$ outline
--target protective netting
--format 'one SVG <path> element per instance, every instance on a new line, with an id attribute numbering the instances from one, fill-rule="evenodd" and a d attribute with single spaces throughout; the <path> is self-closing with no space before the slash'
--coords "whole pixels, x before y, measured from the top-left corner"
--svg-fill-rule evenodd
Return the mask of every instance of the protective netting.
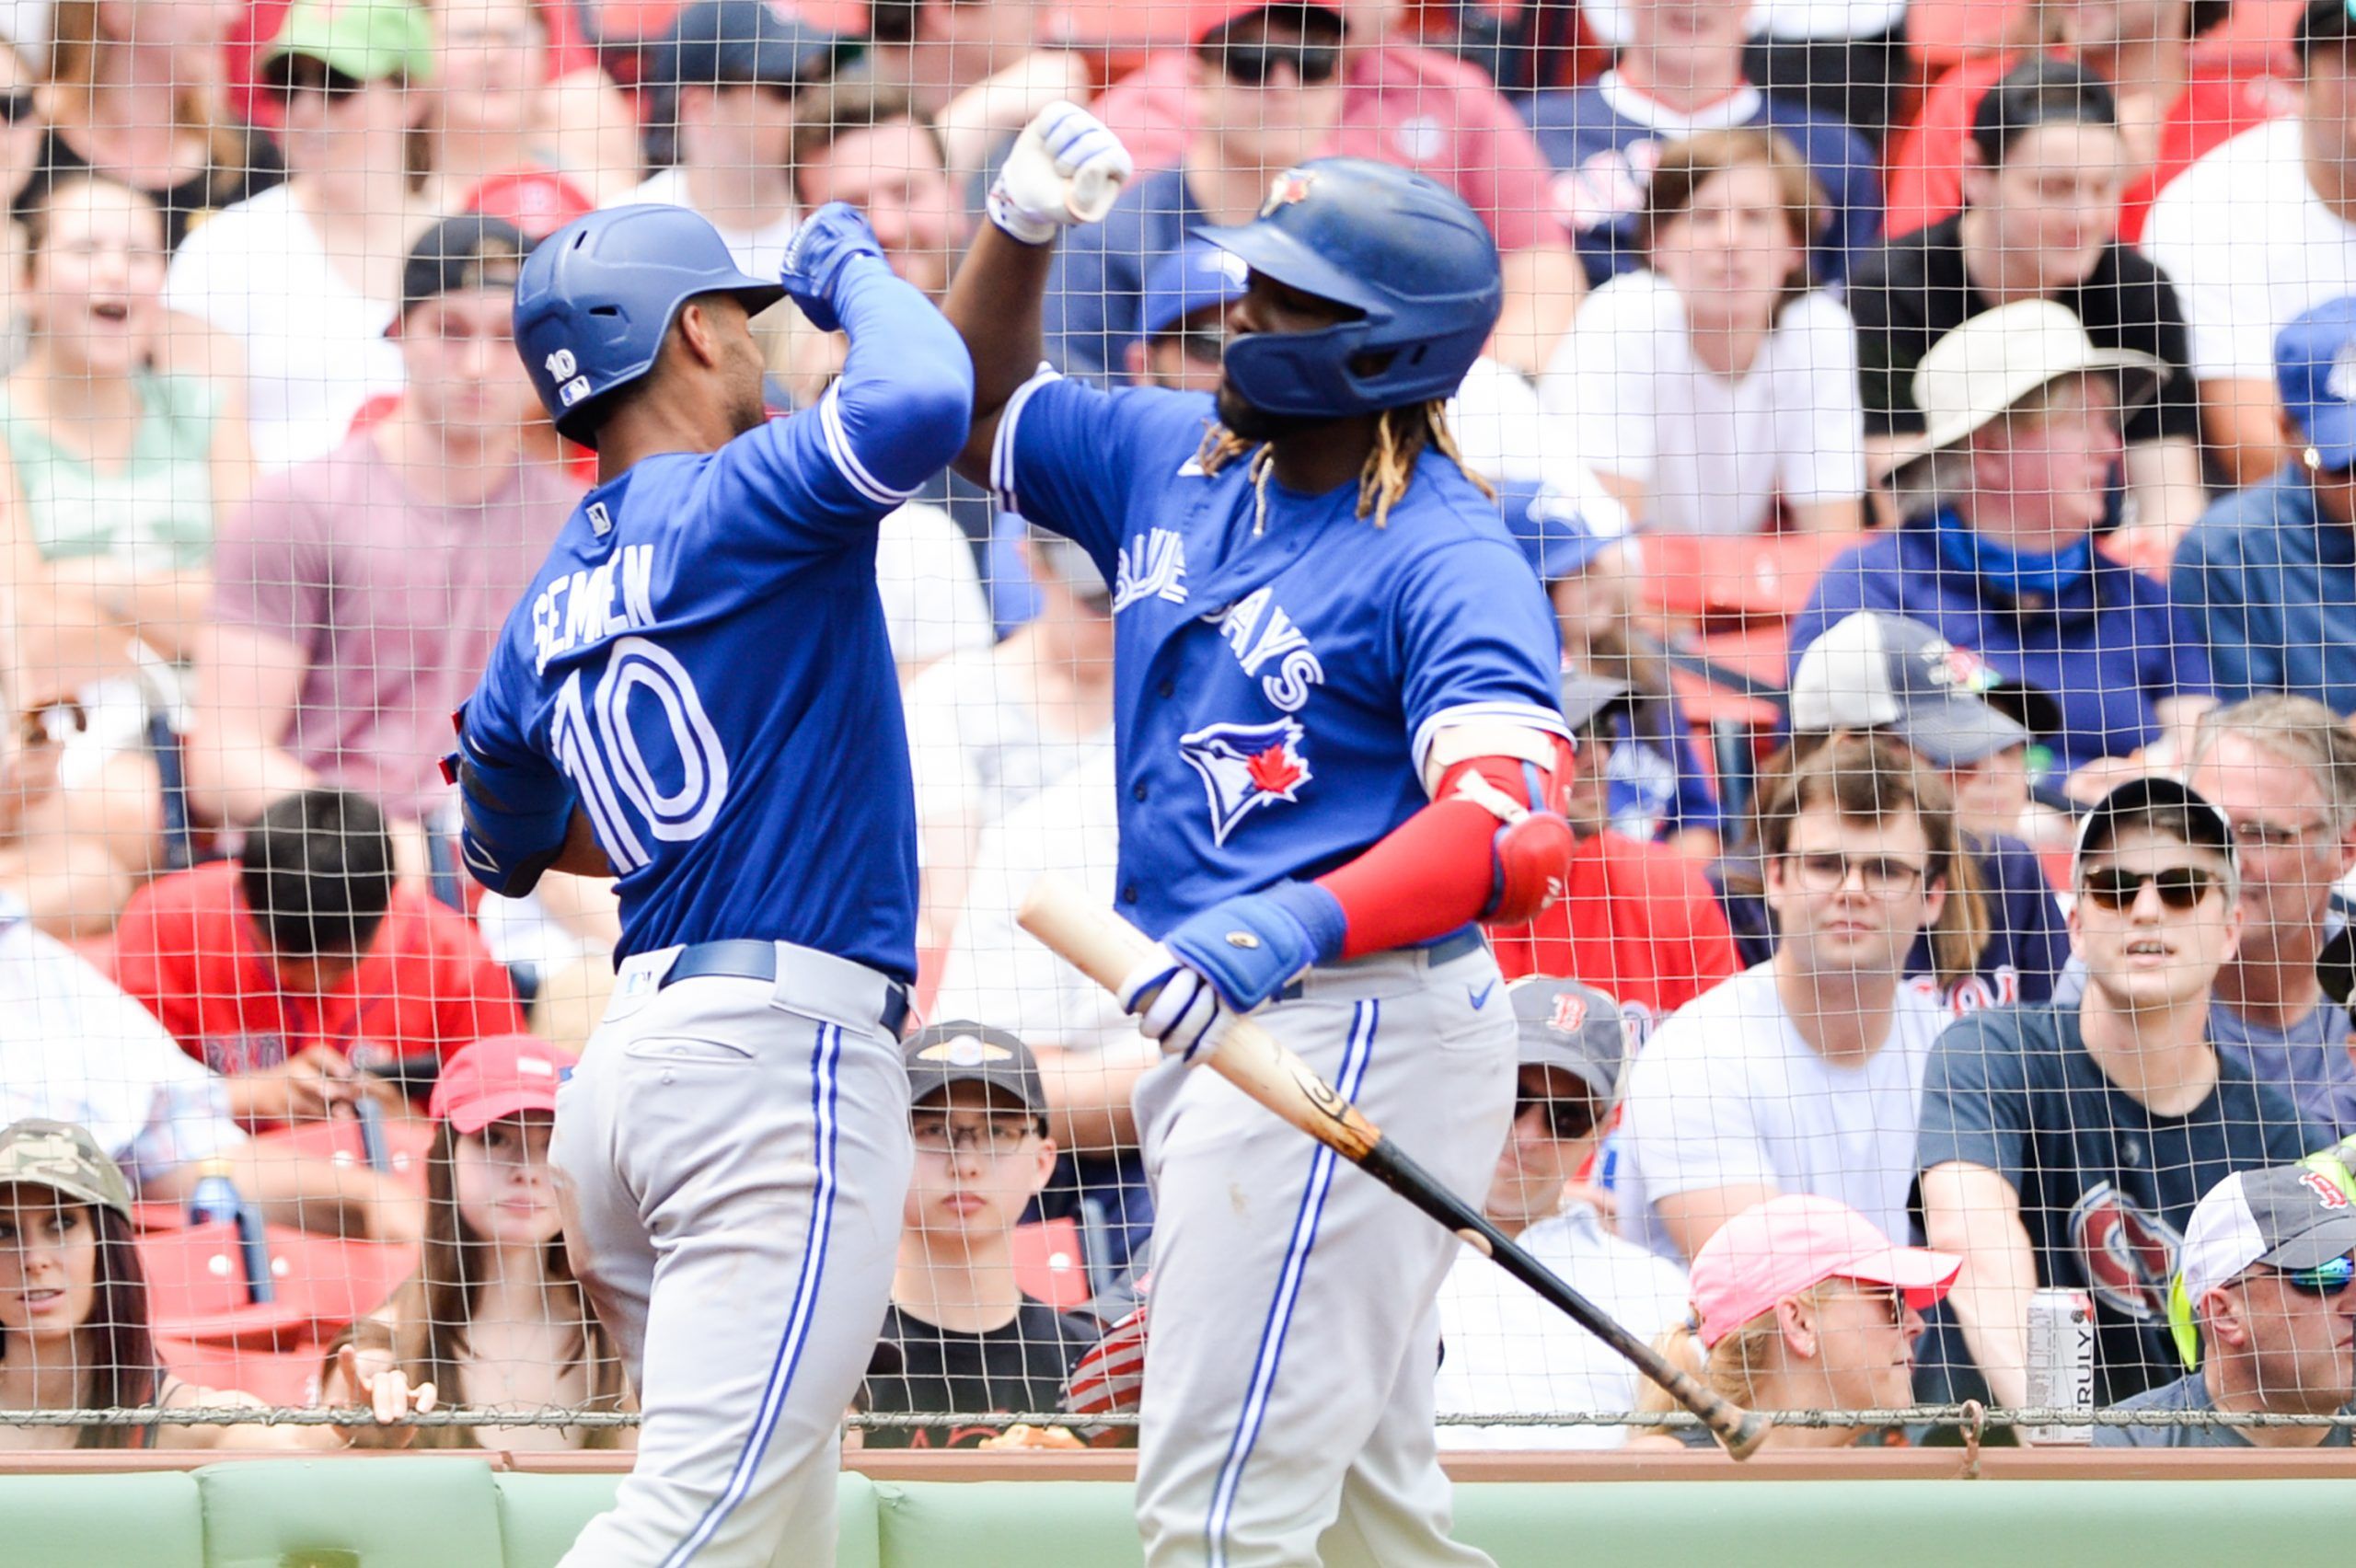
<path id="1" fill-rule="evenodd" d="M 0 187 L 9 192 L 0 409 L 1 612 L 0 1323 L 0 1447 L 631 1447 L 640 1404 L 594 1253 L 618 1222 L 560 1201 L 556 1092 L 597 1030 L 668 986 L 669 946 L 856 925 L 908 954 L 909 1183 L 890 1300 L 844 1428 L 870 1447 L 1130 1445 L 1151 1390 L 1156 1185 L 1172 1075 L 1120 1001 L 1017 922 L 1042 871 L 1130 912 L 1122 834 L 1165 835 L 1313 880 L 1356 855 L 1299 856 L 1288 815 L 1380 796 L 1331 737 L 1373 722 L 1426 778 L 1417 613 L 1377 597 L 1312 625 L 1299 602 L 1380 553 L 1373 531 L 1451 527 L 1527 558 L 1449 627 L 1467 648 L 1553 609 L 1574 765 L 1547 786 L 1571 833 L 1552 907 L 1526 921 L 1421 934 L 1417 974 L 1470 963 L 1469 1017 L 1501 978 L 1518 1039 L 1510 1127 L 1498 1068 L 1460 1193 L 1542 1265 L 1721 1393 L 1816 1441 L 2348 1445 L 2355 1394 L 2355 943 L 2342 910 L 2356 821 L 2356 5 L 2345 0 L 1598 0 L 1592 4 L 717 0 L 20 0 L 0 17 Z M 1163 524 L 1077 543 L 1046 528 L 1077 491 L 1141 489 L 1127 435 L 1070 419 L 1064 467 L 997 443 L 1041 508 L 1026 522 L 969 462 L 899 491 L 864 556 L 796 640 L 691 670 L 664 647 L 649 558 L 547 578 L 560 536 L 605 531 L 614 465 L 557 433 L 532 380 L 572 408 L 571 353 L 523 363 L 510 315 L 531 248 L 595 210 L 658 202 L 703 213 L 743 273 L 776 278 L 806 215 L 849 202 L 900 279 L 941 301 L 1022 127 L 1060 99 L 1087 105 L 1135 160 L 1108 218 L 1064 230 L 1045 287 L 1045 358 L 1071 384 L 1204 394 L 1240 338 L 1388 324 L 1387 309 L 1276 285 L 1200 234 L 1311 199 L 1304 161 L 1338 154 L 1415 169 L 1463 198 L 1498 250 L 1496 326 L 1451 398 L 1404 405 L 1370 442 L 1369 499 L 1478 476 L 1498 511 L 1367 513 L 1276 590 L 1179 548 L 1197 491 L 1231 460 L 1256 489 L 1255 542 L 1310 502 L 1256 449 L 1310 415 L 1167 466 Z M 1367 1293 L 1436 1291 L 1444 1448 L 1707 1444 L 1623 1359 L 1475 1251 Z M 504 630 L 543 667 L 585 641 L 635 640 L 548 728 L 582 794 L 574 843 L 529 889 L 477 861 L 443 757 Z M 1213 620 L 1259 697 L 1181 737 L 1186 790 L 1149 796 L 1135 748 L 1204 666 L 1114 667 L 1115 628 L 1176 605 Z M 830 917 L 650 937 L 635 873 L 725 813 L 774 824 L 682 875 L 825 889 Z M 751 320 L 768 410 L 842 429 L 846 339 L 780 302 Z M 1240 1260 L 1230 1332 L 1272 1380 L 1311 1246 L 1265 1279 Z M 899 779 L 906 745 L 916 880 L 811 825 Z M 710 522 L 698 593 L 801 548 L 753 499 Z M 1444 1024 L 1385 1050 L 1369 1094 L 1448 1099 L 1467 1043 Z M 849 727 L 798 723 L 804 690 L 868 656 L 880 623 L 895 673 Z M 1333 368 L 1361 381 L 1407 375 L 1472 307 L 1421 300 L 1411 337 Z M 650 1210 L 697 1162 L 639 1170 L 630 1103 L 602 1160 Z M 725 755 L 704 712 L 776 709 L 770 751 Z M 743 1043 L 607 1039 L 694 1075 Z M 1405 692 L 1385 714 L 1331 717 L 1372 670 Z M 1339 1366 L 1362 1347 L 1349 1316 L 1299 1324 Z M 826 1257 L 790 1197 L 774 1255 Z M 811 1100 L 804 1064 L 729 1092 Z M 690 421 L 642 450 L 717 445 Z M 1324 965 L 1272 1004 L 1314 1009 Z"/>

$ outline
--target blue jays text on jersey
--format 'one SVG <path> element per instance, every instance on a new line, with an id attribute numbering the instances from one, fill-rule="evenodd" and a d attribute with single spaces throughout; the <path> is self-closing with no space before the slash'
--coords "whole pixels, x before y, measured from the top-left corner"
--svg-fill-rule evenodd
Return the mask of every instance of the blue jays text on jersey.
<path id="1" fill-rule="evenodd" d="M 650 456 L 585 497 L 516 610 L 464 716 L 464 743 L 479 760 L 539 775 L 547 790 L 572 790 L 619 878 L 623 936 L 617 957 L 717 937 L 783 940 L 853 960 L 904 979 L 914 974 L 914 819 L 897 689 L 874 578 L 875 524 L 903 495 L 879 482 L 846 444 L 829 401 L 738 438 L 713 454 Z"/>
<path id="2" fill-rule="evenodd" d="M 1544 594 L 1493 506 L 1445 456 L 1426 451 L 1383 529 L 1357 517 L 1355 483 L 1317 497 L 1288 492 L 1271 479 L 1265 532 L 1255 533 L 1255 497 L 1243 458 L 1207 475 L 1196 457 L 1213 406 L 1207 396 L 1136 389 L 1107 394 L 1044 372 L 1011 399 L 999 426 L 992 476 L 1004 505 L 1082 544 L 1114 587 L 1121 912 L 1153 935 L 1220 898 L 1345 864 L 1426 804 L 1420 769 L 1434 735 L 1455 723 L 1498 719 L 1563 735 L 1555 692 L 1560 644 Z"/>

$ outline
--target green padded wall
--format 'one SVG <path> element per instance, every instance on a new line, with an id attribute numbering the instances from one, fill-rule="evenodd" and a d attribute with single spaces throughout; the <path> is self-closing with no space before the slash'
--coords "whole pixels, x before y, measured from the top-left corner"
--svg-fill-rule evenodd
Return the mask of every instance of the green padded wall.
<path id="1" fill-rule="evenodd" d="M 35 1565 L 92 1564 L 110 1568 L 205 1568 L 201 1493 L 195 1477 L 183 1471 L 118 1475 L 0 1477 L 0 1563 Z"/>
<path id="2" fill-rule="evenodd" d="M 611 1505 L 618 1477 L 501 1474 L 495 1478 L 502 1529 L 506 1553 L 504 1568 L 553 1568 L 583 1524 Z M 845 1471 L 837 1483 L 838 1568 L 881 1568 L 876 1490 L 863 1476 Z M 779 1558 L 778 1568 L 802 1568 Z"/>
<path id="3" fill-rule="evenodd" d="M 403 1456 L 372 1462 L 345 1459 L 248 1461 L 214 1465 L 195 1472 L 202 1495 L 207 1568 L 504 1568 L 497 1493 L 488 1464 L 477 1458 Z"/>

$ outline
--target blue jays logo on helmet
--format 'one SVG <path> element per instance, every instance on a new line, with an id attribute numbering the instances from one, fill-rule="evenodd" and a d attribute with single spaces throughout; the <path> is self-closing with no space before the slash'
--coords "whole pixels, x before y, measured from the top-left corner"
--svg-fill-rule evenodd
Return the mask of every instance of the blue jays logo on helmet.
<path id="1" fill-rule="evenodd" d="M 1353 316 L 1322 329 L 1296 333 L 1246 332 L 1230 339 L 1223 361 L 1227 381 L 1245 400 L 1271 414 L 1331 419 L 1452 397 L 1486 341 L 1502 309 L 1503 289 L 1497 247 L 1479 217 L 1455 192 L 1420 174 L 1370 159 L 1318 158 L 1277 176 L 1253 223 L 1196 231 L 1265 278 L 1345 307 Z"/>
<path id="2" fill-rule="evenodd" d="M 1180 737 L 1182 754 L 1203 779 L 1208 799 L 1215 841 L 1220 845 L 1253 811 L 1279 802 L 1298 802 L 1300 789 L 1311 780 L 1311 767 L 1302 749 L 1305 729 L 1297 720 L 1286 719 L 1262 723 L 1218 723 Z"/>

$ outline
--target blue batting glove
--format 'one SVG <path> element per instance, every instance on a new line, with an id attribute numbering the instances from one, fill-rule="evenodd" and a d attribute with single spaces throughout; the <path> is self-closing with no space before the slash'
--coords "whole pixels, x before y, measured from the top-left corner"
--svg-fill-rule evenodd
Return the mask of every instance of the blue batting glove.
<path id="1" fill-rule="evenodd" d="M 878 240 L 863 214 L 845 202 L 834 202 L 816 209 L 795 231 L 788 245 L 780 271 L 780 282 L 798 309 L 819 329 L 831 332 L 841 329 L 835 296 L 852 261 L 869 256 L 888 266 Z"/>
<path id="2" fill-rule="evenodd" d="M 1188 967 L 1210 982 L 1226 1007 L 1245 1013 L 1262 1005 L 1309 967 L 1338 957 L 1345 933 L 1345 918 L 1334 895 L 1311 884 L 1287 881 L 1259 893 L 1230 897 L 1186 919 L 1166 935 L 1162 945 Z"/>

